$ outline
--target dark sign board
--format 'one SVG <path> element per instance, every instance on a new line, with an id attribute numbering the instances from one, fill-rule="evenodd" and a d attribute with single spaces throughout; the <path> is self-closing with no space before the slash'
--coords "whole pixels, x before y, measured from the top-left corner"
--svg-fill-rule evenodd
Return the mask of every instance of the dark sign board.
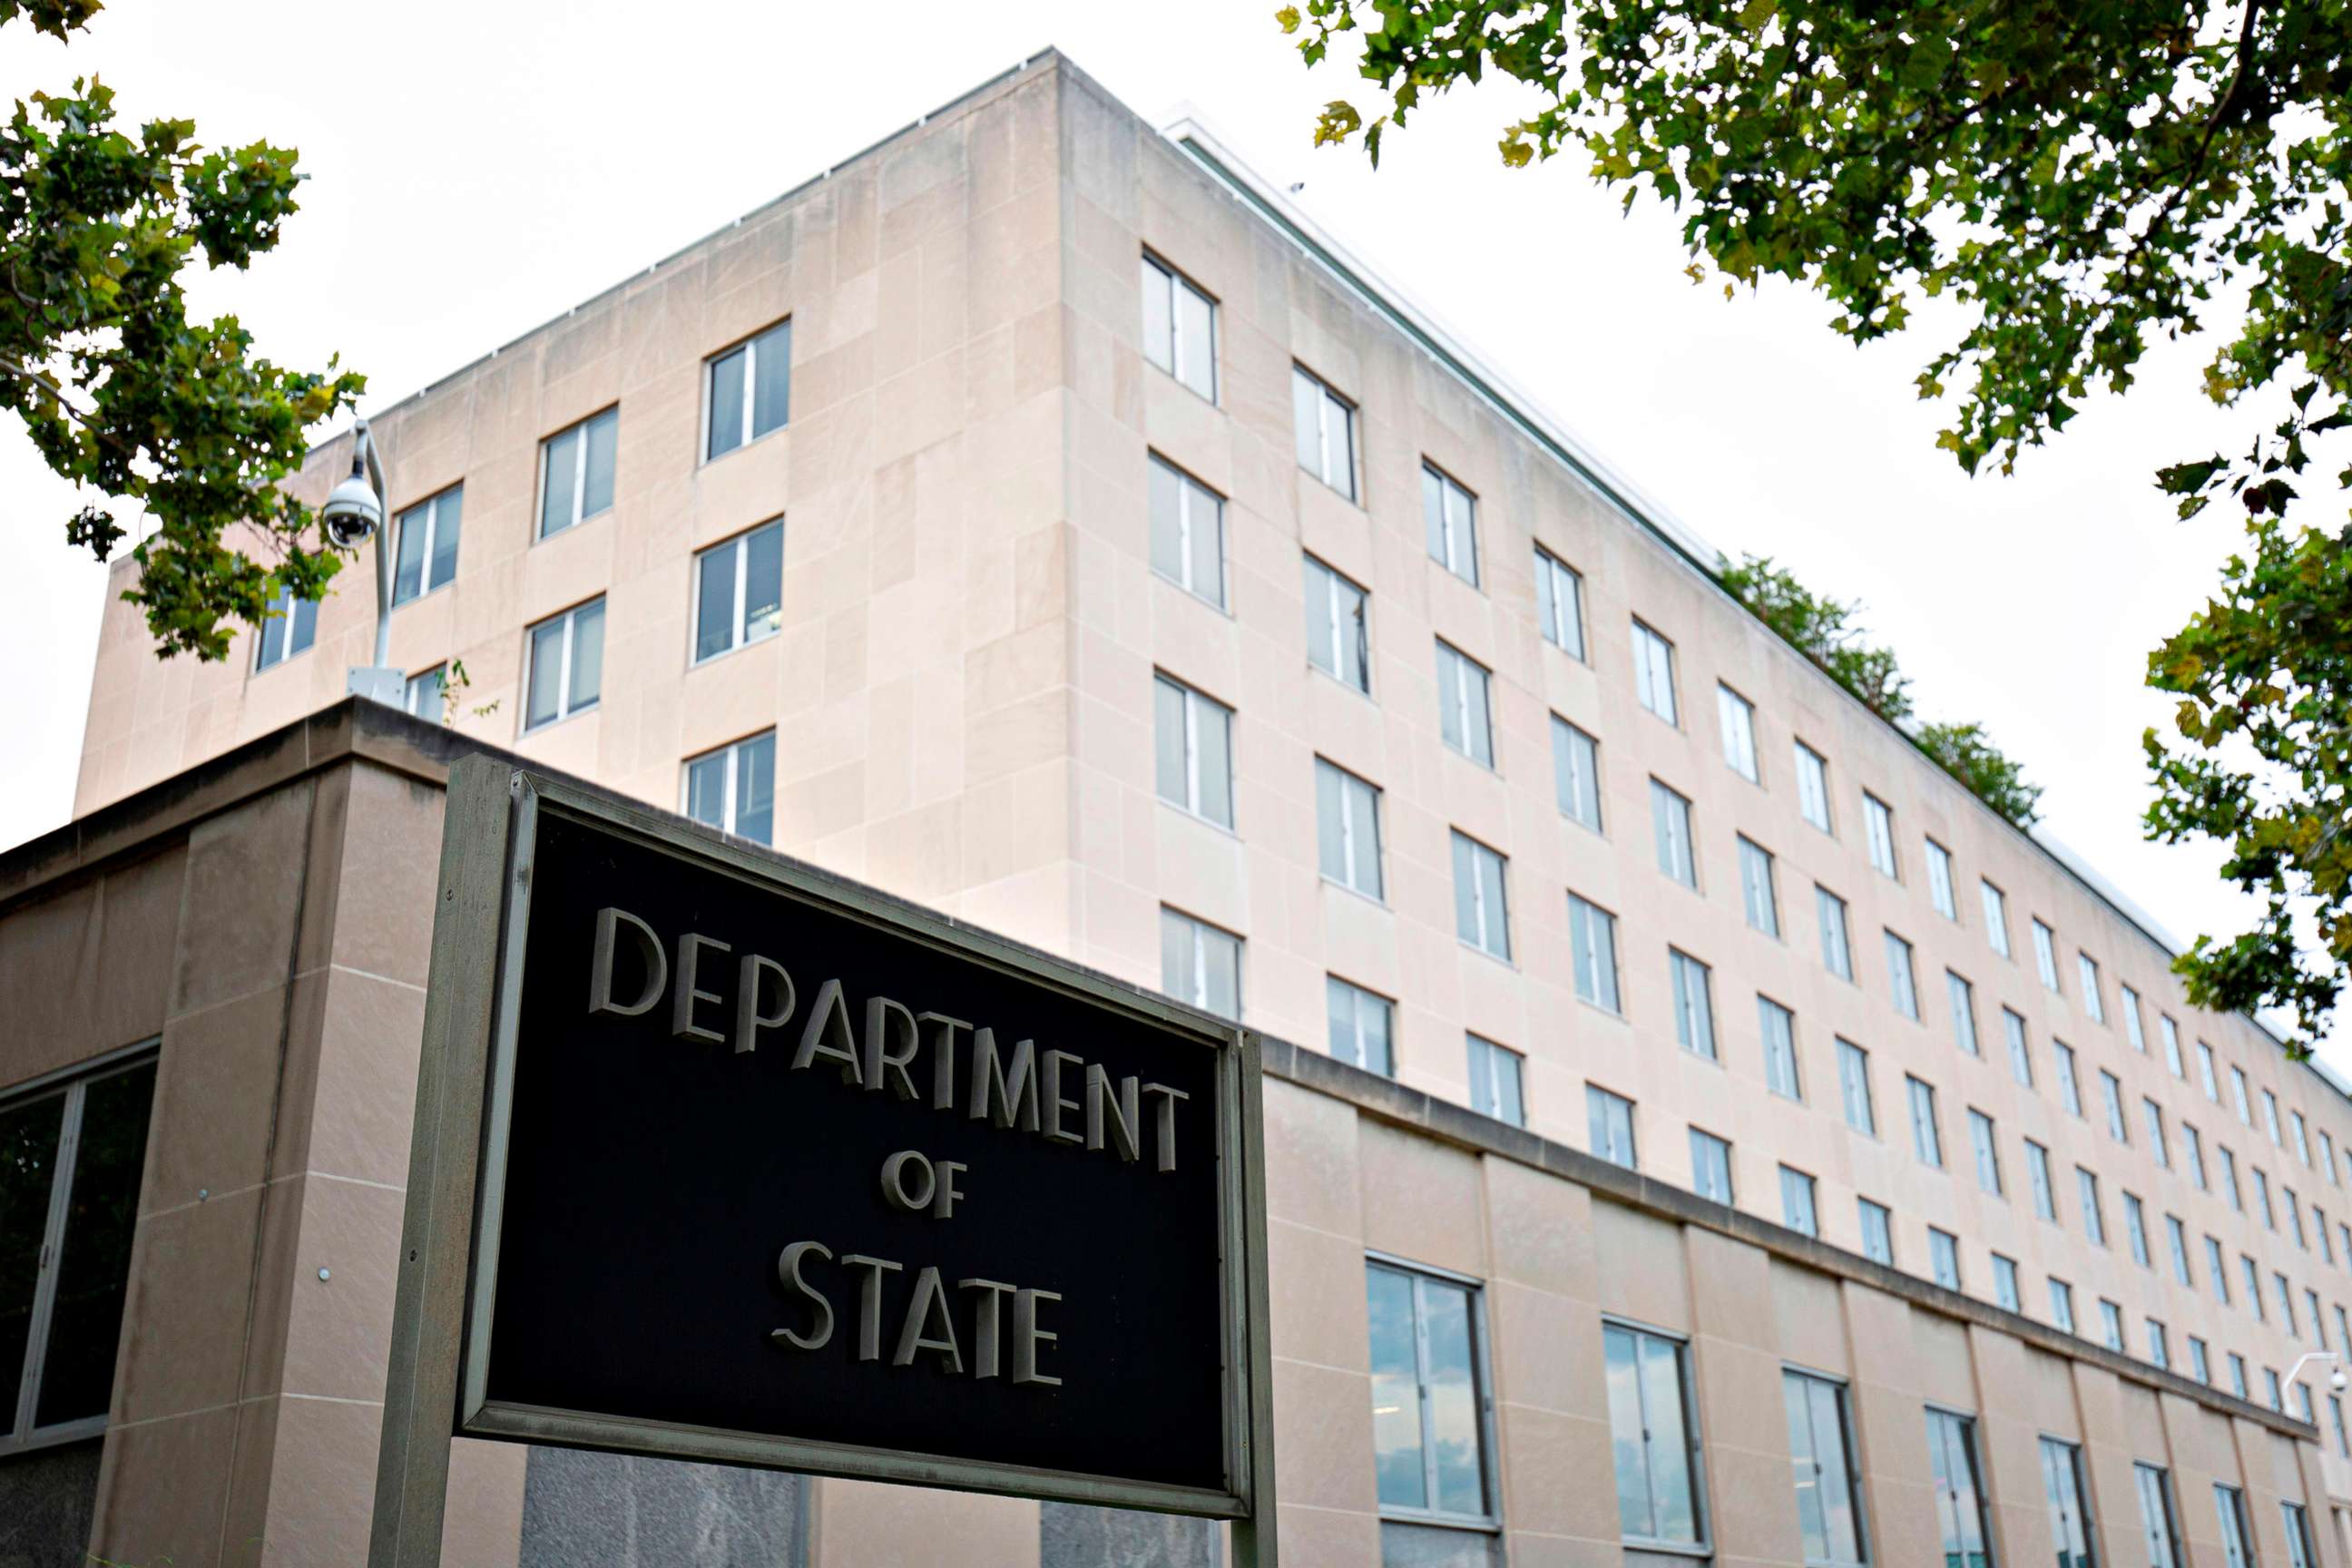
<path id="1" fill-rule="evenodd" d="M 593 1447 L 1248 1520 L 1265 1479 L 1264 1268 L 1255 1042 L 1234 1026 L 659 815 L 502 768 L 509 799 L 499 842 L 476 847 L 503 864 L 496 900 L 463 851 L 447 845 L 433 982 L 451 994 L 429 1012 L 416 1147 L 425 1173 L 469 1165 L 449 1140 L 475 1137 L 461 1343 L 452 1347 L 457 1434 Z M 453 1181 L 437 1199 L 412 1185 L 408 1258 L 452 1225 Z M 479 1018 L 478 1069 L 435 1039 Z M 403 1279 L 402 1312 L 429 1311 L 430 1284 Z M 404 1321 L 394 1352 L 395 1380 L 418 1325 Z M 468 832 L 454 780 L 448 831 Z"/>

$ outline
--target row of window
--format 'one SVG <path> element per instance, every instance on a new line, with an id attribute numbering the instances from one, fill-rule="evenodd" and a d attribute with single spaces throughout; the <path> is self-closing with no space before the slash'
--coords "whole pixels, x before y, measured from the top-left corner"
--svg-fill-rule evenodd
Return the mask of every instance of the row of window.
<path id="1" fill-rule="evenodd" d="M 1500 1512 L 1482 1289 L 1477 1281 L 1375 1258 L 1366 1268 L 1376 1492 L 1384 1518 L 1405 1523 L 1498 1524 Z M 1622 1542 L 1631 1551 L 1694 1556 L 1714 1547 L 1704 1442 L 1694 1389 L 1696 1348 L 1685 1336 L 1610 1317 L 1601 1323 L 1605 1401 Z M 1872 1561 L 1864 1488 L 1846 1384 L 1809 1369 L 1787 1365 L 1781 1380 L 1790 1467 L 1790 1499 L 1808 1566 L 1857 1568 Z M 1948 1564 L 1986 1568 L 1993 1562 L 1991 1521 L 1975 1415 L 1931 1405 L 1925 1407 L 1925 1436 L 1939 1541 Z M 2061 1568 L 2092 1568 L 2096 1534 L 2080 1445 L 2041 1435 L 2036 1451 L 2050 1532 Z M 2179 1568 L 2186 1560 L 2170 1475 L 2164 1467 L 2136 1461 L 2134 1498 L 2149 1568 Z M 2253 1568 L 2252 1534 L 2242 1489 L 2213 1485 L 2219 1534 L 2231 1568 Z M 2282 1501 L 2291 1568 L 2315 1568 L 2318 1560 L 2304 1505 Z"/>

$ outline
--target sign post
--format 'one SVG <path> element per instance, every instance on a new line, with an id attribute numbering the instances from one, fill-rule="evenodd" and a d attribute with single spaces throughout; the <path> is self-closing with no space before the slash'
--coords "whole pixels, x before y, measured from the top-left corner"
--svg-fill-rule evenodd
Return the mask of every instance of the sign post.
<path id="1" fill-rule="evenodd" d="M 552 1444 L 1226 1519 L 1248 1568 L 1275 1563 L 1259 1062 L 1255 1037 L 1225 1022 L 656 813 L 478 756 L 452 769 L 370 1562 L 373 1568 L 437 1564 L 452 1436 Z"/>

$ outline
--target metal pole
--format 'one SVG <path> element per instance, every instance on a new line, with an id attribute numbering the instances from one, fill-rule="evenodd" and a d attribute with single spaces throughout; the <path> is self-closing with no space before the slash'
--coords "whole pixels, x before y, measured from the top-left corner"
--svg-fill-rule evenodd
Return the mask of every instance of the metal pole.
<path id="1" fill-rule="evenodd" d="M 376 497 L 383 516 L 374 536 L 377 610 L 373 665 L 380 669 L 387 665 L 389 649 L 389 621 L 392 590 L 389 539 L 394 521 L 389 506 L 388 481 L 370 427 L 364 419 L 358 421 L 355 440 L 359 453 L 364 458 L 369 480 Z"/>

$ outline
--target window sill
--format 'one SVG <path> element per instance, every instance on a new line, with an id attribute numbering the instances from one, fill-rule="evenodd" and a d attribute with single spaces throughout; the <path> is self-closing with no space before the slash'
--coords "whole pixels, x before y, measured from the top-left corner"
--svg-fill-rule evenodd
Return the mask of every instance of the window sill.
<path id="1" fill-rule="evenodd" d="M 1499 955 L 1493 952 L 1479 946 L 1457 934 L 1457 946 L 1464 951 L 1473 953 L 1515 973 L 1518 967 L 1513 959 L 1507 955 Z"/>
<path id="2" fill-rule="evenodd" d="M 518 740 L 528 740 L 549 732 L 583 717 L 601 711 L 601 698 L 599 700 L 558 717 L 528 726 L 518 732 Z"/>
<path id="3" fill-rule="evenodd" d="M 1394 913 L 1392 908 L 1381 895 L 1368 893 L 1325 873 L 1319 873 L 1320 885 L 1365 902 L 1385 913 Z"/>
<path id="4" fill-rule="evenodd" d="M 287 655 L 268 665 L 256 667 L 250 673 L 257 678 L 282 668 L 314 651 L 316 646 L 315 641 L 311 646 L 293 654 Z"/>
<path id="5" fill-rule="evenodd" d="M 688 670 L 695 670 L 717 664 L 735 655 L 775 638 L 781 635 L 781 626 L 774 629 L 762 632 L 757 636 L 739 641 L 731 647 L 701 658 L 689 658 Z"/>
<path id="6" fill-rule="evenodd" d="M 708 431 L 703 432 L 707 455 L 697 463 L 697 473 L 738 454 L 761 445 L 776 436 L 788 433 L 792 427 L 788 418 L 786 423 L 765 432 L 761 433 L 724 452 L 713 456 L 707 453 Z"/>
<path id="7" fill-rule="evenodd" d="M 1225 412 L 1224 406 L 1214 393 L 1204 394 L 1180 376 L 1170 367 L 1160 363 L 1146 352 L 1144 356 L 1146 363 L 1168 380 L 1217 411 Z"/>
<path id="8" fill-rule="evenodd" d="M 1202 605 L 1209 608 L 1229 622 L 1237 621 L 1237 616 L 1228 605 L 1212 599 L 1154 566 L 1149 569 L 1151 576 L 1156 582 L 1169 586 Z"/>
<path id="9" fill-rule="evenodd" d="M 1490 761 L 1484 762 L 1450 742 L 1441 740 L 1442 752 L 1454 755 L 1473 766 L 1499 779 L 1501 775 L 1496 764 Z"/>
<path id="10" fill-rule="evenodd" d="M 1334 672 L 1317 663 L 1309 657 L 1309 670 L 1338 686 L 1343 689 L 1378 706 L 1367 685 L 1360 688 L 1351 684 Z"/>
<path id="11" fill-rule="evenodd" d="M 85 1442 L 103 1436 L 109 1429 L 109 1418 L 104 1415 L 34 1431 L 21 1438 L 0 1437 L 0 1458 Z"/>
<path id="12" fill-rule="evenodd" d="M 535 531 L 531 544 L 533 548 L 576 532 L 590 523 L 610 517 L 615 510 L 614 506 L 609 505 L 595 513 L 587 515 L 554 530 Z"/>
<path id="13" fill-rule="evenodd" d="M 392 612 L 395 613 L 410 605 L 420 603 L 451 588 L 456 581 L 454 577 L 404 599 L 395 599 L 391 605 Z"/>
<path id="14" fill-rule="evenodd" d="M 1381 1522 L 1440 1528 L 1498 1536 L 1503 1530 L 1499 1519 L 1420 1513 L 1393 1508 L 1382 1508 L 1378 1516 Z"/>
<path id="15" fill-rule="evenodd" d="M 1171 813 L 1234 840 L 1237 843 L 1242 842 L 1235 828 L 1221 823 L 1178 803 L 1155 795 L 1158 804 Z"/>

